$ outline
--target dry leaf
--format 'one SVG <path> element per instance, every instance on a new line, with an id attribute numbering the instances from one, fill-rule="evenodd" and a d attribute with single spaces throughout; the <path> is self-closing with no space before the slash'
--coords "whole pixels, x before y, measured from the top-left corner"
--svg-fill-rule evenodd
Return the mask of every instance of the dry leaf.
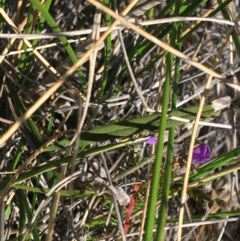
<path id="1" fill-rule="evenodd" d="M 212 106 L 215 110 L 216 111 L 223 109 L 230 106 L 231 104 L 232 98 L 229 96 L 224 96 L 226 97 L 221 97 L 216 99 L 212 101 Z"/>

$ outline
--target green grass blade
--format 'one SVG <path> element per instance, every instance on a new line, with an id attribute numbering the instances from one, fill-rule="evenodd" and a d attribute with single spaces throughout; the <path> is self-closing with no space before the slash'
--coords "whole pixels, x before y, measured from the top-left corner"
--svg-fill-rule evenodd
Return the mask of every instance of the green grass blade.
<path id="1" fill-rule="evenodd" d="M 19 194 L 19 231 L 20 235 L 18 236 L 18 240 L 21 241 L 22 241 L 23 231 L 24 228 L 26 224 L 26 221 L 25 210 L 23 202 L 24 202 L 21 196 L 21 192 L 18 190 L 17 189 L 17 194 Z"/>
<path id="2" fill-rule="evenodd" d="M 44 24 L 46 20 L 44 17 L 45 16 L 41 16 L 39 21 L 38 22 L 38 26 L 36 32 L 36 34 L 42 33 L 40 32 L 43 30 L 44 26 Z M 43 6 L 47 12 L 48 12 L 52 2 L 52 0 L 46 0 L 45 3 L 45 5 Z M 33 40 L 32 45 L 33 47 L 37 46 L 37 45 L 39 41 L 40 40 L 37 39 Z M 30 54 L 32 54 L 31 52 Z"/>
<path id="3" fill-rule="evenodd" d="M 33 7 L 30 4 L 28 11 L 27 23 L 25 28 L 25 32 L 26 34 L 30 34 L 32 31 L 32 27 L 34 16 L 35 11 Z M 29 60 L 28 59 L 28 54 L 24 52 L 24 53 L 21 54 L 18 66 L 18 69 L 23 73 L 25 73 L 30 64 Z M 21 82 L 22 80 L 23 79 L 21 74 L 18 74 L 18 81 Z M 27 46 L 24 42 L 22 48 L 23 50 L 27 49 Z"/>
<path id="4" fill-rule="evenodd" d="M 56 22 L 49 13 L 46 8 L 44 8 L 38 0 L 29 0 L 33 5 L 43 16 L 46 20 L 49 25 L 53 30 L 56 33 L 58 33 L 62 31 L 61 29 Z M 77 61 L 77 57 L 73 50 L 71 46 L 68 42 L 67 38 L 63 36 L 59 37 L 60 40 L 67 52 L 69 56 L 73 63 L 76 63 Z M 84 75 L 81 69 L 77 69 L 79 70 L 77 71 L 80 79 L 81 79 L 85 76 Z"/>
<path id="5" fill-rule="evenodd" d="M 26 214 L 28 221 L 30 222 L 32 218 L 32 213 L 31 209 L 29 205 L 29 201 L 26 198 L 26 196 L 22 190 L 17 190 L 17 194 L 20 201 L 25 214 Z M 32 233 L 34 240 L 39 241 L 41 240 L 38 233 L 36 226 L 34 226 L 32 230 Z M 26 240 L 31 240 L 30 237 Z"/>
<path id="6" fill-rule="evenodd" d="M 147 209 L 147 213 L 145 225 L 145 231 L 144 240 L 152 240 L 152 232 L 154 227 L 155 221 L 156 204 L 158 196 L 159 188 L 159 175 L 162 163 L 163 152 L 164 144 L 164 134 L 166 129 L 167 119 L 166 115 L 167 116 L 169 100 L 170 96 L 169 97 L 170 89 L 170 78 L 166 78 L 165 80 L 164 89 L 163 99 L 162 112 L 159 125 L 158 140 L 156 154 L 156 158 L 153 167 L 153 175 L 151 181 L 150 193 L 148 203 Z"/>
<path id="7" fill-rule="evenodd" d="M 235 29 L 234 29 L 231 35 L 237 51 L 238 52 L 238 56 L 240 56 L 240 42 L 239 35 Z M 223 17 L 227 20 L 231 20 L 231 19 L 226 8 L 221 8 L 221 13 L 222 11 Z M 219 5 L 221 6 L 223 3 L 223 1 L 222 0 L 218 0 Z"/>
<path id="8" fill-rule="evenodd" d="M 31 138 L 31 140 L 37 148 L 41 146 L 43 144 L 42 137 L 39 131 L 37 126 L 32 119 L 33 118 L 28 118 L 23 124 L 24 127 L 28 133 L 28 134 Z M 10 92 L 11 92 L 11 96 L 13 100 L 13 102 L 16 106 L 15 110 L 18 115 L 18 116 L 22 116 L 26 111 L 27 109 L 19 97 L 19 96 L 12 83 L 11 80 L 7 80 L 6 83 L 8 87 Z"/>
<path id="9" fill-rule="evenodd" d="M 209 17 L 213 17 L 223 9 L 230 3 L 232 2 L 232 0 L 228 0 L 222 3 L 224 4 L 221 5 L 209 14 Z M 196 26 L 195 26 L 186 34 L 182 36 L 179 40 L 181 42 L 189 36 L 198 29 L 205 23 L 203 22 L 198 23 Z"/>
<path id="10" fill-rule="evenodd" d="M 157 230 L 155 240 L 163 241 L 164 239 L 165 233 L 164 229 L 166 224 L 167 213 L 168 207 L 168 201 L 169 197 L 170 187 L 172 176 L 172 172 L 173 152 L 174 146 L 175 128 L 171 127 L 169 130 L 169 135 L 167 149 L 167 153 L 166 162 L 164 170 L 161 201 L 161 205 L 159 210 L 159 214 Z M 180 63 L 180 59 L 177 57 L 175 64 L 175 72 L 173 84 L 172 105 L 172 110 L 176 110 L 177 100 L 178 83 L 179 77 Z M 181 33 L 182 26 L 181 22 L 173 24 L 173 29 L 171 35 L 171 45 L 180 51 L 182 45 L 175 46 L 176 41 L 179 37 Z M 168 56 L 168 63 L 167 67 L 166 78 L 171 78 L 172 71 L 173 61 L 174 56 L 169 53 Z M 175 15 L 178 15 L 179 9 L 183 1 L 179 1 L 175 9 Z"/>
<path id="11" fill-rule="evenodd" d="M 93 191 L 81 190 L 62 190 L 64 189 L 60 190 L 60 195 L 66 197 L 71 197 L 84 198 L 97 195 L 95 194 L 97 193 Z M 36 187 L 27 186 L 27 185 L 16 184 L 12 186 L 14 187 L 14 188 L 27 191 L 30 192 L 32 192 L 36 194 L 43 194 L 49 192 L 49 189 Z"/>
<path id="12" fill-rule="evenodd" d="M 105 92 L 105 89 L 107 84 L 109 71 L 110 67 L 111 50 L 112 48 L 111 37 L 110 35 L 106 38 L 105 43 L 105 50 L 104 65 L 104 69 L 103 78 L 102 78 L 100 90 L 98 98 L 100 100 L 102 100 Z M 111 16 L 109 14 L 105 14 L 105 18 L 106 26 L 110 27 L 112 22 L 111 20 Z M 110 2 L 109 0 L 105 0 L 103 1 L 105 5 L 110 7 Z"/>
<path id="13" fill-rule="evenodd" d="M 15 157 L 13 158 L 13 162 L 11 164 L 11 170 L 15 170 L 16 167 L 19 162 L 20 159 L 24 150 L 25 145 L 24 144 L 20 144 L 17 150 Z"/>

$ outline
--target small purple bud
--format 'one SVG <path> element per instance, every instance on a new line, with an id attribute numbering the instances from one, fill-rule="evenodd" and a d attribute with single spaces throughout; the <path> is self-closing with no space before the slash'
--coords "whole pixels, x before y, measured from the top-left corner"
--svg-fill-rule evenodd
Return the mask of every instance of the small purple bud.
<path id="1" fill-rule="evenodd" d="M 150 138 L 146 140 L 146 143 L 150 145 L 156 144 L 157 142 L 157 140 L 155 136 L 151 136 Z"/>
<path id="2" fill-rule="evenodd" d="M 198 164 L 204 163 L 210 160 L 211 156 L 211 152 L 209 146 L 207 144 L 203 143 L 201 144 L 200 144 L 194 147 L 192 159 L 192 163 L 200 163 Z"/>

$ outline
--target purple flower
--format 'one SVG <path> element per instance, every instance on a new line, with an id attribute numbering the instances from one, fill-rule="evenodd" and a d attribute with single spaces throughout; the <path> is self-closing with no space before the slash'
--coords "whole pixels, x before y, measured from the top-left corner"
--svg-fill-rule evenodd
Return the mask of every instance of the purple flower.
<path id="1" fill-rule="evenodd" d="M 150 138 L 146 140 L 146 143 L 150 145 L 156 144 L 157 142 L 157 140 L 155 136 L 151 136 Z"/>
<path id="2" fill-rule="evenodd" d="M 204 163 L 210 160 L 211 156 L 211 152 L 209 146 L 207 144 L 203 143 L 201 144 L 200 144 L 194 147 L 192 159 L 192 163 L 196 164 L 197 163 L 202 164 L 200 163 Z"/>

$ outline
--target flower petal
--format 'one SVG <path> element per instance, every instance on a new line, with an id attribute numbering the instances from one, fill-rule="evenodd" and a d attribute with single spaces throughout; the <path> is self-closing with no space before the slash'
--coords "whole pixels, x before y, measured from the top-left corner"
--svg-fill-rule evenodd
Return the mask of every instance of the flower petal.
<path id="1" fill-rule="evenodd" d="M 211 156 L 211 152 L 209 146 L 207 144 L 203 143 L 199 145 L 195 146 L 193 152 L 192 163 L 204 163 L 210 160 Z"/>
<path id="2" fill-rule="evenodd" d="M 147 144 L 152 145 L 157 143 L 157 140 L 155 136 L 153 136 L 148 139 L 146 141 Z"/>

